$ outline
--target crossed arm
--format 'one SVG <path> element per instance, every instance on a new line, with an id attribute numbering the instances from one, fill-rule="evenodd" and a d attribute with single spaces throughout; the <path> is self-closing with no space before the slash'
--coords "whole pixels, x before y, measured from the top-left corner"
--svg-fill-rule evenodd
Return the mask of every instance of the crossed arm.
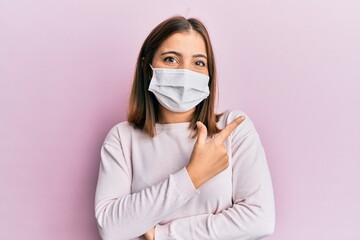
<path id="1" fill-rule="evenodd" d="M 176 219 L 164 225 L 159 224 L 166 216 L 182 206 L 193 197 L 199 193 L 197 183 L 204 184 L 204 176 L 194 181 L 191 174 L 192 169 L 184 168 L 171 175 L 162 182 L 136 193 L 130 194 L 130 179 L 126 165 L 121 157 L 119 146 L 104 144 L 102 150 L 102 160 L 98 183 L 102 187 L 97 189 L 96 214 L 100 233 L 104 239 L 131 239 L 143 235 L 147 239 L 154 239 L 158 240 L 165 239 L 258 239 L 273 232 L 274 228 L 274 206 L 271 180 L 266 161 L 265 155 L 256 131 L 251 130 L 245 135 L 240 135 L 240 131 L 234 131 L 232 138 L 232 157 L 234 161 L 232 166 L 233 180 L 233 206 L 217 214 L 205 214 Z M 113 186 L 116 181 L 124 184 L 120 193 L 118 186 Z M 117 194 L 110 196 L 105 195 L 113 190 Z"/>

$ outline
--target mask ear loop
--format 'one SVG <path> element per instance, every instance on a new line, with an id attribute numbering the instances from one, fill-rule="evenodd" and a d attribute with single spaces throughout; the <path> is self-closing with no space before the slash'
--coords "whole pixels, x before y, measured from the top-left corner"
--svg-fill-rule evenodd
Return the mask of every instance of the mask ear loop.
<path id="1" fill-rule="evenodd" d="M 155 73 L 153 66 L 149 63 L 150 68 L 151 66 L 152 71 L 152 75 L 150 79 L 149 78 L 149 83 L 154 75 L 154 71 Z"/>

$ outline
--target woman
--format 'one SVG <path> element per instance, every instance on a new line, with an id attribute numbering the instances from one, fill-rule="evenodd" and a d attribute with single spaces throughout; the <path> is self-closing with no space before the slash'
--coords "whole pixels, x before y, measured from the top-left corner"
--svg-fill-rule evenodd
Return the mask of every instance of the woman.
<path id="1" fill-rule="evenodd" d="M 222 114 L 215 114 L 214 110 L 216 83 L 215 61 L 211 43 L 206 28 L 199 20 L 180 17 L 172 17 L 159 24 L 147 37 L 139 53 L 129 106 L 128 121 L 120 123 L 113 127 L 105 138 L 101 151 L 101 161 L 95 203 L 96 215 L 99 231 L 103 239 L 184 239 L 188 240 L 219 239 L 258 239 L 274 232 L 274 200 L 271 180 L 264 151 L 257 133 L 249 117 L 240 111 L 228 111 Z"/>

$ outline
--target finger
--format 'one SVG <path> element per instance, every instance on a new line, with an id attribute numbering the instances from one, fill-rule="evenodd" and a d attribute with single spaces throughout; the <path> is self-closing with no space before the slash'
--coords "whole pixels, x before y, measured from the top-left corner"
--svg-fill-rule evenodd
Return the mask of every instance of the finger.
<path id="1" fill-rule="evenodd" d="M 243 122 L 245 118 L 244 116 L 240 116 L 235 119 L 224 128 L 215 138 L 217 142 L 222 144 L 235 129 L 235 128 Z"/>
<path id="2" fill-rule="evenodd" d="M 201 122 L 199 121 L 195 124 L 197 125 L 198 133 L 198 137 L 196 143 L 199 144 L 204 145 L 206 142 L 207 133 L 207 129 L 205 125 Z"/>

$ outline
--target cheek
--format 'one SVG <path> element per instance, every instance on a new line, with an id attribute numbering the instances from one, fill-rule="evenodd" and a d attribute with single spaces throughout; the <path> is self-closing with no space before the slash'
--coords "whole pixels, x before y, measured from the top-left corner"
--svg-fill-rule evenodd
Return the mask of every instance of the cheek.
<path id="1" fill-rule="evenodd" d="M 153 66 L 154 68 L 157 63 L 155 57 L 150 61 L 152 66 Z"/>
<path id="2" fill-rule="evenodd" d="M 208 75 L 209 75 L 209 72 L 207 68 L 205 68 L 201 70 L 201 73 Z"/>
<path id="3" fill-rule="evenodd" d="M 159 57 L 154 56 L 153 60 L 152 61 L 152 66 L 155 68 L 161 68 L 164 64 L 161 58 Z"/>

